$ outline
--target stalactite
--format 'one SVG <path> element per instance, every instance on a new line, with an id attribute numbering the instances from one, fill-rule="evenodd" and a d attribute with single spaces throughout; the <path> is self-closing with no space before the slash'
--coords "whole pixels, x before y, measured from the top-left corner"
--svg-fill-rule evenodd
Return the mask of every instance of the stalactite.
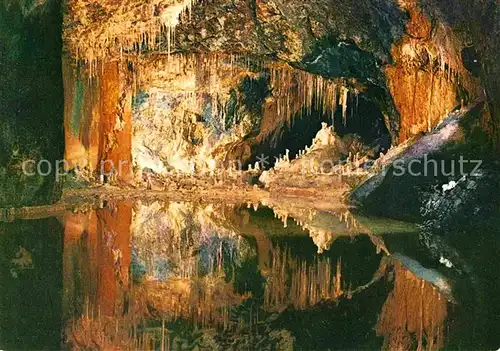
<path id="1" fill-rule="evenodd" d="M 427 121 L 427 131 L 430 132 L 432 128 L 432 120 L 431 122 L 432 116 L 432 103 L 434 92 L 434 84 L 435 76 L 433 72 L 431 72 L 431 82 L 430 93 L 428 110 Z"/>
<path id="2" fill-rule="evenodd" d="M 301 111 L 309 117 L 314 109 L 321 113 L 329 114 L 333 120 L 335 111 L 337 106 L 337 93 L 341 98 L 340 103 L 343 107 L 343 119 L 346 120 L 347 116 L 347 96 L 349 90 L 343 83 L 339 84 L 339 80 L 326 79 L 321 76 L 311 74 L 307 72 L 295 69 L 285 65 L 275 65 L 270 68 L 270 85 L 273 90 L 273 96 L 275 99 L 275 109 L 270 107 L 265 109 L 266 113 L 273 113 L 276 120 L 283 121 L 289 124 L 293 122 L 291 118 Z"/>

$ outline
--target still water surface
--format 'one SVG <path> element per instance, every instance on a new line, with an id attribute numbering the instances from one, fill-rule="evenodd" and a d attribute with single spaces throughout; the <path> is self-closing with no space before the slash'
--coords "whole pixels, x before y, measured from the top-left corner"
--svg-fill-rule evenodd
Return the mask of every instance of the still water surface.
<path id="1" fill-rule="evenodd" d="M 296 208 L 263 207 L 256 204 L 230 205 L 177 202 L 108 202 L 101 208 L 44 219 L 0 223 L 0 349 L 133 349 L 178 350 L 205 349 L 263 350 L 413 349 L 470 348 L 480 337 L 472 324 L 478 309 L 475 298 L 457 298 L 456 286 L 464 283 L 453 276 L 452 271 L 427 259 L 415 227 L 406 223 L 362 217 L 345 210 L 325 212 Z"/>

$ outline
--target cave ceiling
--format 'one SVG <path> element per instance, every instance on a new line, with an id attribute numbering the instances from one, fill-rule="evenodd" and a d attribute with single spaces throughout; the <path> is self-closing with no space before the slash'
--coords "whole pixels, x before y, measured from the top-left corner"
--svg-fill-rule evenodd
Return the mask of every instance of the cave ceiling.
<path id="1" fill-rule="evenodd" d="M 118 60 L 128 62 L 149 86 L 164 87 L 167 80 L 173 89 L 185 89 L 165 77 L 170 74 L 169 65 L 158 63 L 169 60 L 170 55 L 200 55 L 215 54 L 240 63 L 242 57 L 263 67 L 262 62 L 276 62 L 330 79 L 343 78 L 358 90 L 368 90 L 367 98 L 375 101 L 386 118 L 386 124 L 394 140 L 403 140 L 420 131 L 427 130 L 438 121 L 442 114 L 459 104 L 464 90 L 469 101 L 481 94 L 481 85 L 462 64 L 461 51 L 471 44 L 471 38 L 479 38 L 481 30 L 466 25 L 473 19 L 443 13 L 446 7 L 440 2 L 412 0 L 349 0 L 339 1 L 317 0 L 309 1 L 283 0 L 212 0 L 208 1 L 178 0 L 118 1 L 68 0 L 65 7 L 63 37 L 65 55 L 83 64 L 91 74 L 98 69 L 99 62 Z M 437 102 L 440 108 L 432 112 L 434 86 L 437 74 L 448 85 L 439 92 L 446 98 Z M 493 95 L 495 88 L 494 79 L 484 78 L 483 83 Z M 246 67 L 238 71 L 246 71 L 250 76 L 256 72 L 255 67 Z M 417 90 L 404 95 L 401 91 L 412 86 Z M 428 105 L 426 110 L 414 105 Z M 486 8 L 479 0 L 478 8 Z"/>

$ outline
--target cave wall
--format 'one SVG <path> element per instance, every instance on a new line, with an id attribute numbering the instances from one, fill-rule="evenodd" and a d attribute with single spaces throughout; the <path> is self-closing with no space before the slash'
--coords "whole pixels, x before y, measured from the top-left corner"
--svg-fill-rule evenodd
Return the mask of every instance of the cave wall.
<path id="1" fill-rule="evenodd" d="M 484 88 L 489 107 L 489 116 L 484 127 L 494 139 L 497 151 L 500 147 L 500 62 L 497 57 L 500 50 L 500 4 L 494 0 L 455 1 L 449 0 L 421 0 L 424 11 L 453 29 L 454 33 L 470 48 L 476 53 L 474 59 L 478 62 L 473 62 L 476 75 L 480 78 L 483 89 Z"/>
<path id="2" fill-rule="evenodd" d="M 382 73 L 377 66 L 389 62 L 391 45 L 403 34 L 404 13 L 395 3 L 383 1 L 364 1 L 361 5 L 353 0 L 338 3 L 334 12 L 325 1 L 301 2 L 261 1 L 255 2 L 218 0 L 208 3 L 196 2 L 186 14 L 182 12 L 173 36 L 171 27 L 161 27 L 164 8 L 141 6 L 137 24 L 129 32 L 135 38 L 123 34 L 114 21 L 113 3 L 107 1 L 95 9 L 89 1 L 78 5 L 70 1 L 65 19 L 65 42 L 67 51 L 75 59 L 95 60 L 122 57 L 135 59 L 139 53 L 142 62 L 155 59 L 156 55 L 176 52 L 185 54 L 194 53 L 219 53 L 254 56 L 290 64 L 293 68 L 327 78 L 353 78 L 364 84 L 376 85 L 382 91 L 377 101 L 386 114 L 392 117 L 390 129 L 393 135 L 397 133 L 398 118 Z M 261 118 L 266 119 L 266 114 L 276 118 L 280 107 L 267 102 L 262 105 Z M 102 21 L 98 36 L 94 38 L 92 26 L 76 19 L 80 18 L 98 18 Z M 148 16 L 158 16 L 158 21 L 148 30 L 144 30 L 141 37 L 137 32 L 148 20 Z M 268 131 L 282 122 L 279 117 L 274 123 L 270 117 Z M 123 8 L 124 28 L 129 12 L 127 3 Z M 373 31 L 372 27 L 381 27 L 382 31 Z M 264 132 L 259 139 L 263 140 L 267 136 Z"/>
<path id="3" fill-rule="evenodd" d="M 125 202 L 87 213 L 66 213 L 63 219 L 64 225 L 64 250 L 63 261 L 64 293 L 62 301 L 63 305 L 63 318 L 66 323 L 76 316 L 84 313 L 97 314 L 105 316 L 112 316 L 123 309 L 123 301 L 122 288 L 129 286 L 129 270 L 131 259 L 131 240 L 132 204 Z"/>
<path id="4" fill-rule="evenodd" d="M 346 1 L 336 2 L 334 6 L 327 1 L 319 0 L 305 2 L 293 1 L 260 1 L 256 2 L 217 0 L 208 5 L 202 4 L 194 5 L 190 19 L 182 19 L 176 29 L 175 41 L 173 47 L 182 52 L 188 52 L 192 50 L 233 52 L 242 54 L 247 53 L 262 55 L 278 61 L 285 62 L 298 69 L 327 78 L 350 78 L 378 91 L 373 100 L 386 115 L 387 125 L 393 140 L 397 140 L 399 129 L 399 114 L 394 105 L 384 74 L 381 68 L 391 62 L 391 45 L 403 36 L 406 17 L 405 13 L 394 1 Z"/>
<path id="5" fill-rule="evenodd" d="M 498 46 L 497 36 L 490 37 L 487 33 L 498 30 L 499 6 L 493 1 L 477 1 L 470 5 L 465 0 L 457 4 L 453 1 L 413 0 L 359 2 L 344 1 L 336 3 L 334 11 L 325 1 L 318 0 L 305 3 L 292 1 L 259 1 L 254 4 L 241 1 L 230 2 L 220 1 L 193 7 L 192 19 L 181 21 L 176 30 L 175 47 L 186 52 L 195 48 L 208 51 L 227 50 L 258 53 L 275 57 L 301 69 L 328 77 L 352 77 L 382 92 L 374 100 L 383 112 L 394 143 L 399 143 L 419 133 L 430 130 L 443 118 L 446 112 L 470 103 L 483 95 L 481 90 L 486 89 L 493 117 L 488 126 L 494 135 L 497 128 L 498 85 L 496 79 L 499 68 L 495 59 Z M 480 80 L 462 64 L 461 50 L 471 46 L 478 46 L 484 63 Z"/>
<path id="6" fill-rule="evenodd" d="M 62 33 L 62 18 L 60 1 L 49 0 L 40 2 L 4 1 L 0 4 L 0 78 L 0 207 L 14 207 L 52 203 L 59 198 L 61 184 L 56 182 L 56 176 L 54 170 L 56 160 L 62 160 L 64 151 L 63 120 L 63 96 L 61 66 Z M 27 172 L 23 172 L 23 162 L 33 160 L 35 165 L 42 160 L 50 162 L 53 171 L 46 176 L 38 175 L 35 167 L 26 167 Z M 44 175 L 48 170 L 47 162 L 40 167 Z M 26 173 L 35 174 L 31 176 Z"/>
<path id="7" fill-rule="evenodd" d="M 187 169 L 192 160 L 212 163 L 217 159 L 249 159 L 259 144 L 268 143 L 276 145 L 286 123 L 312 106 L 301 102 L 304 90 L 313 91 L 321 106 L 339 104 L 345 109 L 345 92 L 332 89 L 326 92 L 329 98 L 319 95 L 316 85 L 323 85 L 323 80 L 345 79 L 351 91 L 364 92 L 363 98 L 380 110 L 394 145 L 436 126 L 447 112 L 465 105 L 482 96 L 485 87 L 490 104 L 491 119 L 485 124 L 493 136 L 497 129 L 496 94 L 494 53 L 496 38 L 487 46 L 484 30 L 497 26 L 492 19 L 497 17 L 498 6 L 488 1 L 477 1 L 471 14 L 467 14 L 467 5 L 462 1 L 455 10 L 453 2 L 428 0 L 368 1 L 344 1 L 335 3 L 335 7 L 323 0 L 316 0 L 305 3 L 297 1 L 242 1 L 215 0 L 210 2 L 197 2 L 188 6 L 182 0 L 175 6 L 159 6 L 156 2 L 140 5 L 134 13 L 133 1 L 126 1 L 117 15 L 115 2 L 106 1 L 96 7 L 90 2 L 69 2 L 65 18 L 65 48 L 72 60 L 84 61 L 90 76 L 100 77 L 98 90 L 103 91 L 106 78 L 119 82 L 103 70 L 100 63 L 112 61 L 128 62 L 128 69 L 120 65 L 120 80 L 130 80 L 130 73 L 135 84 L 134 97 L 151 90 L 173 93 L 166 100 L 185 102 L 166 105 L 152 112 L 153 100 L 146 102 L 145 114 L 135 113 L 134 121 L 141 125 L 132 129 L 132 154 L 143 160 L 134 166 L 163 169 Z M 262 95 L 251 103 L 255 106 L 235 117 L 234 105 L 241 107 L 246 101 L 238 93 L 238 85 L 244 80 L 221 85 L 212 71 L 221 67 L 211 63 L 210 55 L 233 57 L 253 57 L 288 66 L 291 73 L 274 78 L 272 69 L 258 65 L 245 69 L 248 81 L 268 80 L 253 95 Z M 124 101 L 111 93 L 100 104 L 111 104 L 98 114 L 109 117 L 92 122 L 114 133 L 98 131 L 97 159 L 104 157 L 102 150 L 115 149 L 114 153 L 129 152 L 128 140 L 121 144 L 110 112 Z M 486 62 L 478 77 L 463 63 L 462 50 L 470 46 L 470 35 L 478 41 Z M 246 117 L 250 118 L 249 129 L 237 138 L 220 143 L 211 136 L 221 137 L 232 128 L 242 124 Z M 186 61 L 194 53 L 202 56 L 207 67 L 199 68 L 199 58 L 181 68 L 176 57 L 183 54 Z M 87 145 L 85 153 L 76 142 L 74 154 L 93 154 Z M 171 63 L 158 67 L 157 62 L 173 58 Z M 138 15 L 137 23 L 130 22 L 132 14 Z M 99 21 L 91 25 L 80 18 Z M 217 120 L 220 127 L 206 126 Z M 158 117 L 161 113 L 169 115 L 165 120 Z M 464 27 L 469 36 L 460 34 Z"/>
<path id="8" fill-rule="evenodd" d="M 70 167 L 86 168 L 96 176 L 100 171 L 100 163 L 109 159 L 115 163 L 132 158 L 135 179 L 141 181 L 141 170 L 148 169 L 161 174 L 171 171 L 190 173 L 195 171 L 211 172 L 234 161 L 244 165 L 262 142 L 275 147 L 296 118 L 309 119 L 314 112 L 333 117 L 336 112 L 344 120 L 354 107 L 360 84 L 342 79 L 327 79 L 276 61 L 248 55 L 212 54 L 177 54 L 139 59 L 126 59 L 93 65 L 91 74 L 89 65 L 76 64 L 66 57 L 64 63 L 66 156 Z M 121 173 L 118 179 L 125 180 Z"/>
<path id="9" fill-rule="evenodd" d="M 445 114 L 462 103 L 462 95 L 466 96 L 464 103 L 478 95 L 479 82 L 474 80 L 461 63 L 460 52 L 463 44 L 459 38 L 435 16 L 423 12 L 419 0 L 360 2 L 343 1 L 336 3 L 335 11 L 331 10 L 325 2 L 320 0 L 306 3 L 273 1 L 259 1 L 253 6 L 243 2 L 233 2 L 229 4 L 221 0 L 206 6 L 198 6 L 193 9 L 194 20 L 181 22 L 177 28 L 175 47 L 190 51 L 194 47 L 206 50 L 223 50 L 228 47 L 238 52 L 250 52 L 271 55 L 296 67 L 326 77 L 349 77 L 379 92 L 371 98 L 379 107 L 386 118 L 386 124 L 394 143 L 399 143 L 418 133 L 429 130 L 436 125 Z M 243 20 L 248 28 L 244 31 L 236 25 Z M 223 9 L 232 11 L 222 14 Z M 250 31 L 256 35 L 245 35 Z"/>

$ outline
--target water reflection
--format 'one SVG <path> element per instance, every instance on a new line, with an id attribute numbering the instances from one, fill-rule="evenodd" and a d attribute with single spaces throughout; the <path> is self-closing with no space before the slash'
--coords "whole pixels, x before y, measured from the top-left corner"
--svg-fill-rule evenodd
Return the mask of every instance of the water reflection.
<path id="1" fill-rule="evenodd" d="M 40 220 L 26 221 L 0 222 L 0 349 L 8 350 L 59 349 L 61 342 L 61 302 L 63 294 L 62 285 L 62 225 L 54 218 Z"/>
<path id="2" fill-rule="evenodd" d="M 271 272 L 265 286 L 264 309 L 268 311 L 282 311 L 291 306 L 298 310 L 302 310 L 315 305 L 321 301 L 338 299 L 343 293 L 341 275 L 341 259 L 339 258 L 336 265 L 332 267 L 330 258 L 316 257 L 313 262 L 308 264 L 308 261 L 297 259 L 292 256 L 289 250 L 282 251 L 278 248 L 273 251 L 273 259 Z M 335 272 L 331 271 L 335 268 Z"/>
<path id="3" fill-rule="evenodd" d="M 274 206 L 274 210 L 255 206 L 220 205 L 171 202 L 121 202 L 106 204 L 104 208 L 82 213 L 64 215 L 63 306 L 65 345 L 71 349 L 190 349 L 196 346 L 210 348 L 326 348 L 367 346 L 403 349 L 436 349 L 443 346 L 448 303 L 437 288 L 391 256 L 382 238 L 371 232 L 345 209 L 336 214 Z M 316 313 L 333 334 L 340 328 L 345 330 L 345 341 L 321 338 L 321 328 L 307 327 L 297 331 L 297 316 L 306 318 L 309 313 Z M 355 338 L 357 328 L 363 330 L 363 338 Z M 313 343 L 307 335 L 315 336 Z"/>
<path id="4" fill-rule="evenodd" d="M 433 285 L 416 276 L 405 268 L 402 263 L 394 261 L 394 289 L 389 295 L 382 309 L 376 328 L 377 334 L 384 336 L 384 349 L 397 350 L 410 350 L 415 341 L 419 350 L 426 349 L 430 350 L 443 348 L 444 344 L 444 331 L 448 305 L 447 301 L 437 290 Z"/>

